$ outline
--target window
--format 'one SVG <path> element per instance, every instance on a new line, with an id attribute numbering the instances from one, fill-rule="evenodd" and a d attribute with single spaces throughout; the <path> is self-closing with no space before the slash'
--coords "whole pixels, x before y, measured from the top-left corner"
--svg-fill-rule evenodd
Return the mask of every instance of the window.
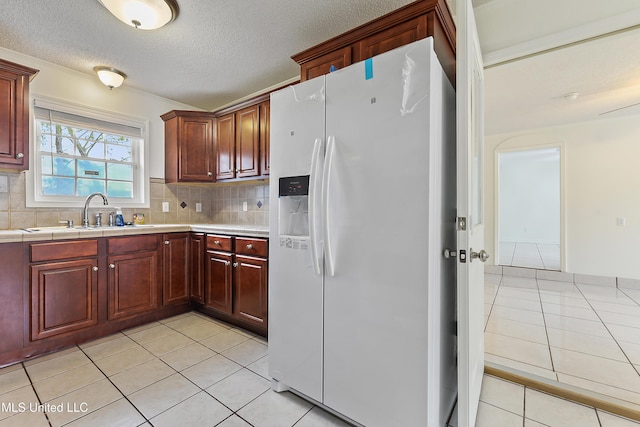
<path id="1" fill-rule="evenodd" d="M 133 207 L 148 207 L 147 182 L 144 173 L 145 138 L 147 125 L 145 121 L 137 121 L 129 118 L 36 98 L 34 104 L 34 138 L 30 188 L 34 192 L 27 202 L 29 206 L 79 206 L 90 193 L 100 192 L 108 196 L 110 205 Z"/>

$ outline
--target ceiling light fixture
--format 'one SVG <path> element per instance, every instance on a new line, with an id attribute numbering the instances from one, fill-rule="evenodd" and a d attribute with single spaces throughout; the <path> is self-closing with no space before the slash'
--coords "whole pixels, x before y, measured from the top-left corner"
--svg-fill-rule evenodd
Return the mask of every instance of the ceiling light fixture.
<path id="1" fill-rule="evenodd" d="M 125 23 L 138 29 L 151 30 L 159 28 L 175 20 L 178 14 L 178 6 L 175 0 L 98 0 L 101 4 L 120 20 Z"/>
<path id="2" fill-rule="evenodd" d="M 111 67 L 101 66 L 97 66 L 93 68 L 102 83 L 111 89 L 121 86 L 123 82 L 127 76 L 122 72 L 116 69 Z"/>
<path id="3" fill-rule="evenodd" d="M 577 100 L 580 94 L 579 92 L 570 92 L 565 94 L 561 97 L 567 101 L 573 101 Z"/>

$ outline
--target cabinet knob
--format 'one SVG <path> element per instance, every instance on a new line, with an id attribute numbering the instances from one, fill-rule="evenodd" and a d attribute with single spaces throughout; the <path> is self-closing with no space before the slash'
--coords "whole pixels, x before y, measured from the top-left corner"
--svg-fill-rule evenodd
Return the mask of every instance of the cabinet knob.
<path id="1" fill-rule="evenodd" d="M 238 173 L 239 173 L 239 169 L 236 169 L 235 172 Z"/>
<path id="2" fill-rule="evenodd" d="M 115 264 L 109 264 L 109 268 L 114 269 L 115 269 Z"/>
<path id="3" fill-rule="evenodd" d="M 233 267 L 237 267 L 238 266 L 238 262 L 234 262 L 233 265 Z"/>
<path id="4" fill-rule="evenodd" d="M 169 245 L 170 243 L 170 241 L 169 240 L 165 240 L 164 243 L 165 245 Z"/>
<path id="5" fill-rule="evenodd" d="M 228 266 L 232 263 L 229 261 L 225 261 L 225 265 Z"/>
<path id="6" fill-rule="evenodd" d="M 207 174 L 210 178 L 213 174 L 213 173 L 209 171 Z"/>
<path id="7" fill-rule="evenodd" d="M 24 154 L 22 153 L 17 153 L 15 156 L 16 159 L 22 159 L 24 156 Z"/>
<path id="8" fill-rule="evenodd" d="M 249 250 L 253 249 L 253 245 L 251 244 L 247 244 L 246 247 L 247 250 Z"/>
<path id="9" fill-rule="evenodd" d="M 220 246 L 220 241 L 219 240 L 215 240 L 213 243 L 216 245 Z"/>
<path id="10" fill-rule="evenodd" d="M 100 269 L 96 266 L 93 266 L 92 269 L 95 273 L 96 272 Z"/>

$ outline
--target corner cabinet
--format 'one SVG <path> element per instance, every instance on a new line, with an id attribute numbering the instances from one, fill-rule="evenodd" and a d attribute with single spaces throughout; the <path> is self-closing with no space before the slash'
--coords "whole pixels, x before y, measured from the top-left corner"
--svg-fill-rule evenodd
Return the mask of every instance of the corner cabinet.
<path id="1" fill-rule="evenodd" d="M 214 182 L 215 176 L 213 157 L 213 136 L 214 118 L 211 113 L 204 112 L 173 110 L 161 116 L 165 124 L 165 183 L 188 182 Z"/>
<path id="2" fill-rule="evenodd" d="M 23 170 L 28 169 L 29 161 L 29 83 L 38 72 L 37 70 L 0 59 L 0 169 L 8 169 Z"/>
<path id="3" fill-rule="evenodd" d="M 436 54 L 443 67 L 450 82 L 455 86 L 455 25 L 445 0 L 423 0 L 412 2 L 405 6 L 297 54 L 291 58 L 301 66 L 301 80 L 304 81 L 330 72 L 424 38 L 433 36 Z"/>

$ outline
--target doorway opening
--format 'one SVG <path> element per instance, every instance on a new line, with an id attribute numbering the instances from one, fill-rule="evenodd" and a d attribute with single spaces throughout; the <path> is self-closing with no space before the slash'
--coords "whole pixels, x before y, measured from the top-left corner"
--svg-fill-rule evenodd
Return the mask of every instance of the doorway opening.
<path id="1" fill-rule="evenodd" d="M 559 146 L 545 148 L 498 152 L 498 223 L 499 265 L 551 270 L 561 270 L 561 151 Z"/>

